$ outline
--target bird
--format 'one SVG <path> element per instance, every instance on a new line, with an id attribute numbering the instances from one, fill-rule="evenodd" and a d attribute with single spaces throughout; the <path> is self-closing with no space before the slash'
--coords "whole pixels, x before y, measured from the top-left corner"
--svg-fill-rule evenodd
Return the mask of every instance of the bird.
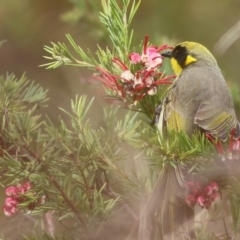
<path id="1" fill-rule="evenodd" d="M 209 50 L 201 44 L 194 42 L 182 42 L 184 43 L 177 44 L 172 51 L 163 53 L 162 56 L 170 58 L 172 68 L 177 77 L 168 91 L 166 99 L 165 110 L 162 111 L 163 117 L 163 121 L 158 124 L 160 129 L 165 124 L 169 130 L 182 131 L 190 136 L 197 129 L 214 137 L 222 141 L 226 141 L 229 136 L 229 132 L 234 129 L 234 137 L 238 138 L 240 134 L 240 126 L 235 113 L 233 102 L 230 92 L 216 60 Z"/>
<path id="2" fill-rule="evenodd" d="M 161 54 L 164 58 L 169 58 L 176 78 L 168 89 L 165 97 L 161 104 L 157 127 L 163 135 L 165 127 L 169 131 L 182 132 L 191 138 L 197 132 L 210 135 L 220 141 L 225 141 L 229 138 L 229 134 L 233 131 L 233 138 L 240 138 L 240 126 L 235 113 L 233 102 L 230 92 L 216 60 L 210 51 L 205 47 L 199 43 L 186 41 L 178 44 L 170 51 L 165 52 Z M 194 230 L 194 209 L 188 206 L 185 202 L 182 195 L 184 191 L 184 177 L 187 172 L 179 166 L 174 168 L 171 164 L 166 163 L 163 167 L 148 199 L 140 214 L 139 220 L 137 226 L 132 232 L 136 234 L 137 238 L 130 238 L 128 239 L 147 240 L 168 240 L 181 239 L 186 240 L 195 239 Z"/>

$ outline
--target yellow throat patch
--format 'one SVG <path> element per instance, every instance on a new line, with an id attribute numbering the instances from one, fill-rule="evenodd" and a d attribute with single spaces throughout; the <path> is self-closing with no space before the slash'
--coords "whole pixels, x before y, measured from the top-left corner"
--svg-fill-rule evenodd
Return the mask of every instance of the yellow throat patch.
<path id="1" fill-rule="evenodd" d="M 183 66 L 180 66 L 178 62 L 175 58 L 171 58 L 171 62 L 172 68 L 174 72 L 177 76 L 180 75 L 183 69 L 183 67 L 187 66 L 192 63 L 197 61 L 198 60 L 190 55 L 188 55 Z"/>

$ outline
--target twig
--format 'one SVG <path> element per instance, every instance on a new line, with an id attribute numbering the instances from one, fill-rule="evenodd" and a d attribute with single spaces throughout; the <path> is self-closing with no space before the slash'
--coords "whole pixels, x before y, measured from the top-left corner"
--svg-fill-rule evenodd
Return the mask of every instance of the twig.
<path id="1" fill-rule="evenodd" d="M 240 19 L 234 26 L 227 30 L 229 31 L 225 32 L 217 42 L 214 47 L 214 52 L 219 55 L 223 55 L 231 46 L 233 44 L 240 38 Z"/>
<path id="2" fill-rule="evenodd" d="M 48 173 L 46 171 L 46 174 L 57 189 L 60 193 L 65 201 L 69 206 L 72 210 L 76 217 L 83 227 L 84 230 L 88 237 L 90 237 L 91 236 L 88 230 L 88 227 L 82 216 L 81 216 L 79 212 L 74 205 L 69 199 L 59 184 L 55 178 Z M 25 151 L 30 155 L 28 156 L 34 158 L 40 165 L 43 162 L 42 159 L 41 159 L 38 157 L 30 150 L 25 146 L 22 146 Z"/>
<path id="3" fill-rule="evenodd" d="M 106 171 L 103 171 L 103 172 L 105 179 L 106 185 L 105 187 L 102 191 L 103 193 L 112 199 L 117 199 L 117 195 L 113 192 L 111 187 L 110 184 L 109 180 L 107 176 Z M 119 204 L 123 206 L 128 214 L 136 221 L 137 221 L 138 217 L 136 215 L 132 210 L 123 200 L 119 200 Z M 102 179 L 101 180 L 102 182 Z"/>
<path id="4" fill-rule="evenodd" d="M 231 239 L 228 233 L 226 224 L 223 213 L 222 215 L 223 219 L 223 223 L 226 234 L 228 240 L 232 240 Z"/>

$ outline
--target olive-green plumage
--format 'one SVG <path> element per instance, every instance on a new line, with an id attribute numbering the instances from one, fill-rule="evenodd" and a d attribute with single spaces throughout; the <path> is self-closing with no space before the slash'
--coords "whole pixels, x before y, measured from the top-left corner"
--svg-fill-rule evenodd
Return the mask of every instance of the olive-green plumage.
<path id="1" fill-rule="evenodd" d="M 163 54 L 165 57 L 170 57 L 173 69 L 178 76 L 168 91 L 164 114 L 163 118 L 166 122 L 168 129 L 172 130 L 182 131 L 190 135 L 194 132 L 195 129 L 199 129 L 221 140 L 226 140 L 231 130 L 235 127 L 235 135 L 236 137 L 240 135 L 240 127 L 235 115 L 232 99 L 229 90 L 216 60 L 208 50 L 200 44 L 192 42 L 185 42 L 177 45 L 172 52 Z"/>

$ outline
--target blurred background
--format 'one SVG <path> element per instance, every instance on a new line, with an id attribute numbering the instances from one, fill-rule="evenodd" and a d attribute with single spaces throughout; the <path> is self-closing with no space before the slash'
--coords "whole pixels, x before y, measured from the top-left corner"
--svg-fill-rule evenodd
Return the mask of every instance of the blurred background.
<path id="1" fill-rule="evenodd" d="M 0 40 L 7 40 L 0 49 L 0 75 L 4 75 L 8 72 L 20 77 L 25 71 L 28 78 L 37 82 L 45 89 L 49 89 L 49 107 L 43 110 L 55 122 L 61 113 L 58 107 L 70 109 L 70 99 L 74 99 L 76 94 L 86 94 L 97 99 L 91 111 L 95 118 L 101 120 L 98 111 L 105 103 L 102 93 L 97 85 L 86 81 L 91 78 L 91 73 L 85 69 L 70 67 L 63 67 L 53 70 L 48 70 L 38 66 L 48 62 L 43 56 L 48 54 L 43 50 L 44 45 L 50 46 L 50 42 L 67 42 L 65 34 L 70 33 L 75 41 L 84 49 L 89 48 L 94 53 L 97 44 L 102 46 L 110 44 L 105 31 L 99 21 L 98 14 L 101 9 L 101 1 L 75 0 L 0 0 Z M 150 35 L 151 42 L 156 45 L 164 44 L 173 44 L 187 40 L 201 43 L 214 53 L 234 96 L 237 111 L 240 119 L 240 97 L 239 93 L 240 85 L 240 70 L 239 66 L 240 60 L 240 14 L 240 0 L 221 0 L 215 1 L 203 0 L 199 1 L 195 0 L 143 0 L 131 27 L 135 30 L 133 43 L 139 44 L 145 35 Z"/>

